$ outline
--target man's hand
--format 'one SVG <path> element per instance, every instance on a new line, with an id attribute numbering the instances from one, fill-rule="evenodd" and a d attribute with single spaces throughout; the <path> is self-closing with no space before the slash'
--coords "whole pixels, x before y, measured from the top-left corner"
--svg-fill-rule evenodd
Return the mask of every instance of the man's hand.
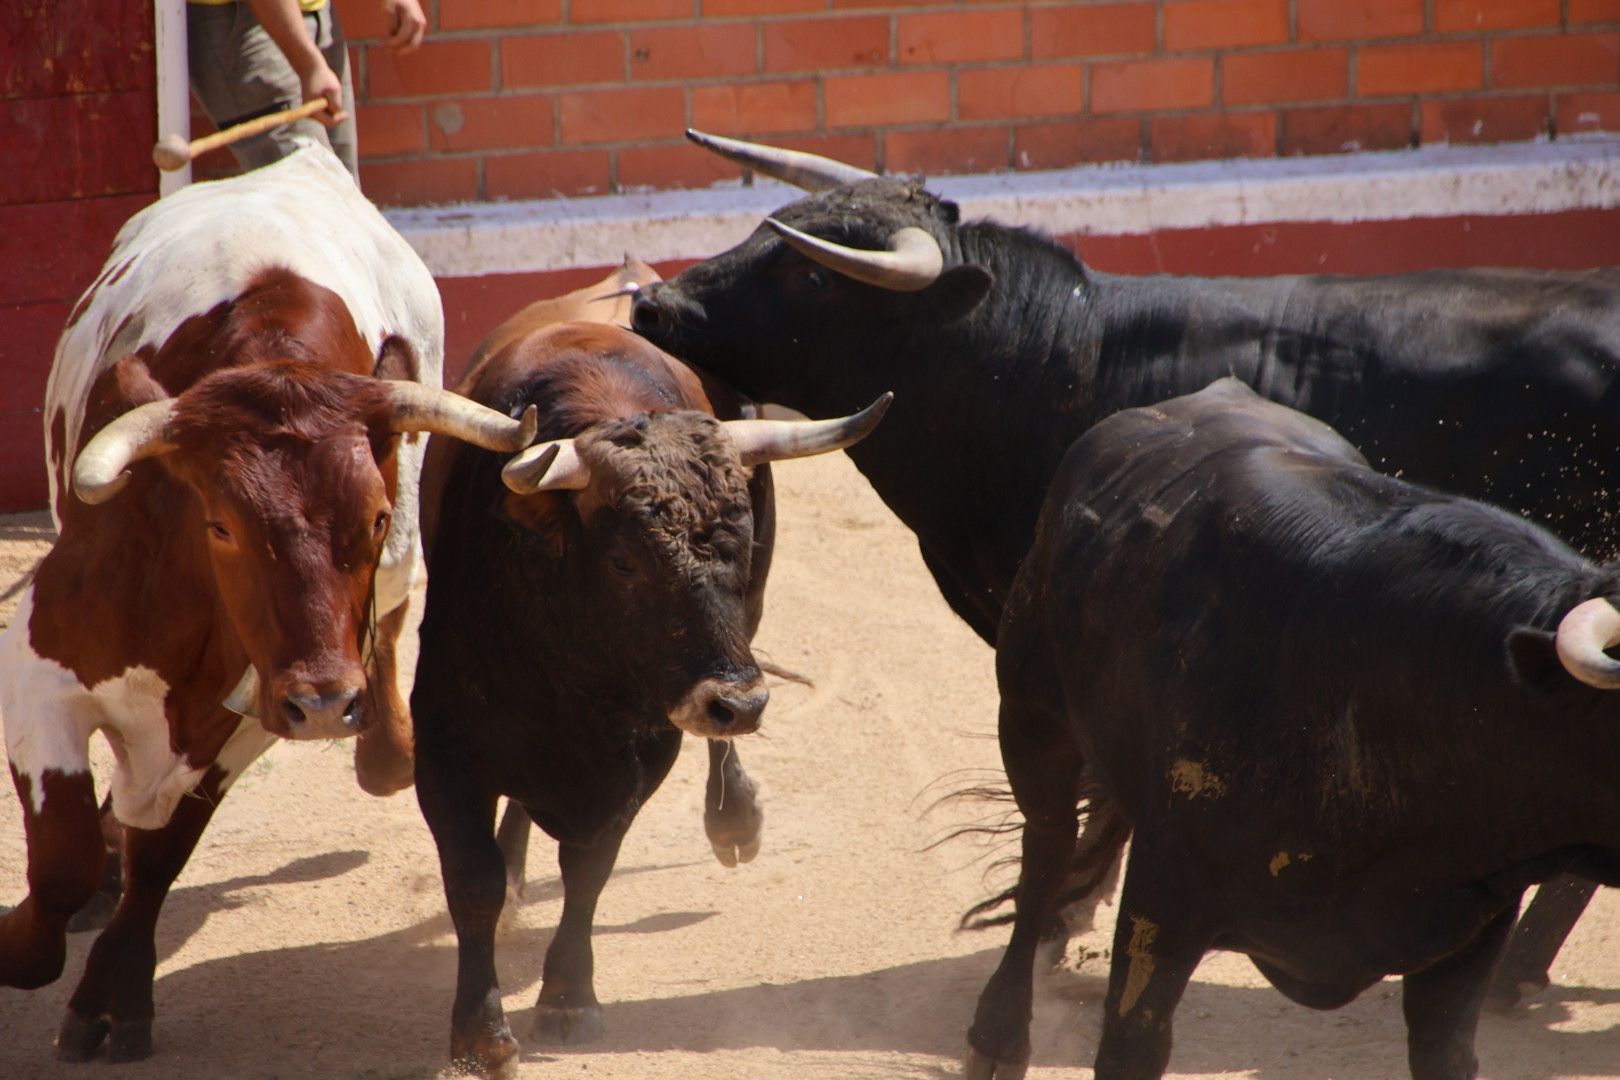
<path id="1" fill-rule="evenodd" d="M 329 106 L 312 117 L 330 128 L 348 118 L 343 110 L 342 85 L 312 38 L 296 0 L 247 0 L 248 6 L 299 77 L 303 102 L 324 96 Z"/>
<path id="2" fill-rule="evenodd" d="M 390 49 L 405 53 L 413 51 L 421 44 L 426 30 L 427 22 L 419 0 L 382 0 L 382 7 L 392 31 L 386 43 Z"/>
<path id="3" fill-rule="evenodd" d="M 324 59 L 320 58 L 318 63 L 310 66 L 306 71 L 300 72 L 303 101 L 309 101 L 322 96 L 328 103 L 327 108 L 314 114 L 313 118 L 329 128 L 344 121 L 348 115 L 342 108 L 343 97 L 341 82 Z"/>

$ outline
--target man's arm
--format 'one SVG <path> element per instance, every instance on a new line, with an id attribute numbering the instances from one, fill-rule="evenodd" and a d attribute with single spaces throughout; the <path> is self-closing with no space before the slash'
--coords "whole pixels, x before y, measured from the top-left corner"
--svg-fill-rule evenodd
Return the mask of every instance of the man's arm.
<path id="1" fill-rule="evenodd" d="M 297 0 L 246 0 L 249 7 L 299 77 L 304 102 L 322 96 L 329 102 L 326 109 L 313 115 L 315 119 L 330 128 L 348 118 L 342 107 L 342 85 L 309 34 Z"/>

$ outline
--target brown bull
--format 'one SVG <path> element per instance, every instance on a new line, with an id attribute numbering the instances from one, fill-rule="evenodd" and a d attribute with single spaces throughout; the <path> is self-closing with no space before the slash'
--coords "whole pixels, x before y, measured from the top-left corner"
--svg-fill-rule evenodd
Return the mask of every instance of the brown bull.
<path id="1" fill-rule="evenodd" d="M 151 1053 L 153 932 L 164 898 L 230 783 L 277 737 L 315 739 L 356 734 L 369 724 L 366 643 L 387 568 L 389 592 L 399 593 L 396 551 L 405 516 L 405 572 L 414 543 L 415 483 L 400 465 L 415 432 L 439 432 L 510 453 L 533 438 L 533 415 L 520 422 L 418 381 L 419 353 L 408 338 L 390 333 L 370 345 L 343 296 L 287 267 L 271 265 L 254 272 L 240 290 L 121 355 L 120 343 L 162 324 L 162 299 L 174 273 L 139 265 L 142 230 L 131 226 L 102 281 L 151 274 L 147 291 L 110 297 L 91 288 L 62 341 L 46 407 L 59 535 L 0 642 L 0 699 L 11 771 L 24 810 L 30 894 L 0 921 L 0 986 L 37 987 L 58 978 L 64 965 L 66 922 L 97 889 L 105 853 L 87 751 L 89 736 L 101 731 L 116 754 L 110 806 L 121 823 L 122 900 L 90 955 L 57 1041 L 60 1058 L 83 1061 L 105 1045 L 115 1061 Z M 74 370 L 80 326 L 107 328 L 88 371 Z"/>

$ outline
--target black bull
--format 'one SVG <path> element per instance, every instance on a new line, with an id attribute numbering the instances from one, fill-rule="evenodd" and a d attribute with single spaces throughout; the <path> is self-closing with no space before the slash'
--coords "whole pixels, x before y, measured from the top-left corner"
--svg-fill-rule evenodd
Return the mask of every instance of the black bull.
<path id="1" fill-rule="evenodd" d="M 1377 467 L 1433 486 L 1508 507 L 1550 527 L 1590 557 L 1613 556 L 1611 484 L 1620 476 L 1620 271 L 1447 270 L 1372 277 L 1294 276 L 1244 279 L 1122 276 L 1094 272 L 1049 237 L 989 221 L 959 222 L 957 206 L 911 183 L 878 177 L 823 159 L 694 134 L 696 140 L 762 172 L 818 192 L 782 208 L 740 245 L 641 291 L 632 315 L 638 332 L 757 399 L 782 403 L 814 416 L 840 415 L 892 386 L 899 402 L 881 430 L 849 454 L 886 503 L 918 537 L 922 557 L 952 608 L 992 645 L 1013 576 L 1032 541 L 1037 514 L 1056 464 L 1076 437 L 1117 410 L 1196 391 L 1222 375 L 1234 375 L 1267 397 L 1332 424 Z M 1536 942 L 1516 944 L 1504 969 L 1503 1003 L 1513 1000 L 1517 983 L 1545 984 L 1547 965 L 1592 888 L 1564 881 L 1563 912 Z M 931 271 L 864 265 L 861 254 L 905 248 L 917 229 L 938 245 Z M 851 248 L 817 252 L 794 231 Z"/>
<path id="2" fill-rule="evenodd" d="M 1378 474 L 1326 426 L 1261 399 L 1236 380 L 1221 380 L 1197 394 L 1115 414 L 1078 440 L 1059 468 L 1002 624 L 997 659 L 1002 752 L 1025 825 L 1015 928 L 1004 959 L 982 995 L 970 1035 L 969 1078 L 1019 1078 L 1028 1062 L 1032 964 L 1040 928 L 1076 845 L 1076 795 L 1086 774 L 1095 778 L 1090 813 L 1121 816 L 1133 826 L 1096 1061 L 1097 1080 L 1159 1077 L 1170 1058 L 1172 1013 L 1201 956 L 1211 948 L 1241 951 L 1291 1000 L 1315 1008 L 1339 1007 L 1388 974 L 1402 974 L 1409 1063 L 1416 1080 L 1465 1080 L 1475 1075 L 1474 1032 L 1486 988 L 1525 887 L 1564 869 L 1620 885 L 1620 794 L 1612 770 L 1620 748 L 1620 663 L 1602 650 L 1620 638 L 1620 564 L 1592 565 L 1541 528 L 1504 511 Z"/>
<path id="3" fill-rule="evenodd" d="M 533 1031 L 545 1043 L 579 1043 L 602 1033 L 591 937 L 595 906 L 635 816 L 672 768 L 685 731 L 714 742 L 757 730 L 769 695 L 748 643 L 758 623 L 774 530 L 767 462 L 838 449 L 865 435 L 883 414 L 887 398 L 852 419 L 823 423 L 715 419 L 714 412 L 741 410 L 681 364 L 619 327 L 566 322 L 522 334 L 497 350 L 461 384 L 467 396 L 502 412 L 537 409 L 545 441 L 512 458 L 431 442 L 423 475 L 429 580 L 414 693 L 417 796 L 438 850 L 459 953 L 450 1053 L 458 1066 L 494 1076 L 512 1072 L 518 1048 L 505 1019 L 495 978 L 493 933 L 505 896 L 506 871 L 494 831 L 495 802 L 503 795 L 557 841 L 564 896 L 562 916 L 545 958 Z M 732 785 L 709 834 L 722 860 L 733 847 L 746 860 L 761 824 L 750 782 L 737 766 L 710 775 Z"/>

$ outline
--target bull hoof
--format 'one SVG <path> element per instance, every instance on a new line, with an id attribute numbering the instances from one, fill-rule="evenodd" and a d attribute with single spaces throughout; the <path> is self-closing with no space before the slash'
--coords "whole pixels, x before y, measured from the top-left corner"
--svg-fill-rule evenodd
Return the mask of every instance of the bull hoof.
<path id="1" fill-rule="evenodd" d="M 545 1045 L 552 1046 L 578 1045 L 598 1039 L 605 1031 L 602 1009 L 598 1004 L 575 1007 L 550 1006 L 542 1003 L 538 1005 L 532 1030 L 536 1039 Z"/>
<path id="2" fill-rule="evenodd" d="M 108 926 L 119 903 L 119 894 L 98 889 L 87 903 L 69 918 L 65 927 L 68 933 L 78 933 L 104 929 Z"/>
<path id="3" fill-rule="evenodd" d="M 760 852 L 763 815 L 755 804 L 750 803 L 733 812 L 729 807 L 725 812 L 705 811 L 705 829 L 716 857 L 721 864 L 729 868 L 752 861 Z"/>
<path id="4" fill-rule="evenodd" d="M 760 842 L 758 837 L 743 845 L 736 845 L 711 841 L 712 847 L 718 861 L 727 868 L 735 868 L 741 863 L 751 862 L 757 855 L 760 849 Z"/>
<path id="5" fill-rule="evenodd" d="M 1551 981 L 1547 976 L 1511 978 L 1499 976 L 1492 984 L 1484 1004 L 1487 1010 L 1500 1015 L 1515 1012 L 1549 987 Z"/>
<path id="6" fill-rule="evenodd" d="M 116 1021 L 112 1024 L 107 1043 L 107 1054 L 109 1062 L 124 1063 L 145 1060 L 153 1055 L 152 1022 L 149 1018 L 142 1020 Z"/>
<path id="7" fill-rule="evenodd" d="M 970 1043 L 967 1050 L 964 1072 L 965 1080 L 1024 1080 L 1028 1067 L 1028 1060 L 1002 1062 L 978 1051 Z"/>
<path id="8" fill-rule="evenodd" d="M 58 1060 L 70 1063 L 82 1063 L 94 1058 L 111 1030 L 111 1023 L 105 1016 L 83 1017 L 69 1010 L 59 1030 L 56 1047 Z"/>
<path id="9" fill-rule="evenodd" d="M 451 1068 L 456 1074 L 484 1077 L 493 1080 L 513 1080 L 517 1075 L 519 1044 L 503 1023 L 499 1031 L 480 1037 L 472 1043 L 453 1046 Z"/>

